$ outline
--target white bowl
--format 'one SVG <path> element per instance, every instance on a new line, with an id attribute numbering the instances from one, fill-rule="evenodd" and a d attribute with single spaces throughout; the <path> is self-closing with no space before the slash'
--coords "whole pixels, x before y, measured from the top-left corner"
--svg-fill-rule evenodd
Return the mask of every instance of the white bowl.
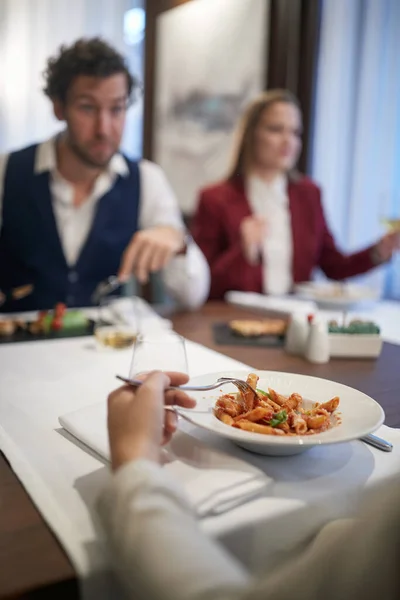
<path id="1" fill-rule="evenodd" d="M 328 310 L 334 310 L 347 311 L 362 304 L 367 304 L 376 302 L 379 297 L 378 293 L 374 290 L 365 286 L 327 281 L 328 282 L 304 282 L 295 286 L 295 292 L 298 297 L 314 301 L 318 307 Z"/>
<path id="2" fill-rule="evenodd" d="M 342 423 L 323 433 L 304 436 L 273 436 L 249 432 L 234 428 L 219 421 L 213 413 L 213 408 L 218 397 L 222 394 L 237 391 L 236 387 L 230 384 L 209 392 L 192 392 L 191 395 L 198 401 L 195 409 L 179 409 L 179 413 L 195 425 L 227 438 L 243 448 L 260 454 L 280 456 L 298 454 L 317 445 L 325 445 L 341 443 L 357 439 L 376 430 L 384 422 L 384 411 L 377 402 L 362 392 L 339 383 L 319 378 L 296 374 L 268 371 L 254 371 L 259 377 L 258 387 L 266 391 L 269 387 L 284 395 L 289 395 L 294 392 L 300 393 L 307 402 L 325 402 L 336 396 L 340 396 L 339 415 Z M 232 377 L 246 380 L 248 371 L 224 371 L 199 376 L 191 379 L 189 384 L 206 385 L 216 381 L 219 377 Z"/>

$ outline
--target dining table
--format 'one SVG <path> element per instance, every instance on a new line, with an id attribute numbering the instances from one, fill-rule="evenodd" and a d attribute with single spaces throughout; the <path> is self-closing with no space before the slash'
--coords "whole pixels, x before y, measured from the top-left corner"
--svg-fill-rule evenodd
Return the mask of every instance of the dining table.
<path id="1" fill-rule="evenodd" d="M 400 345 L 384 342 L 380 356 L 376 359 L 332 359 L 325 364 L 313 364 L 298 356 L 288 355 L 282 347 L 264 347 L 240 345 L 219 344 L 215 341 L 213 326 L 236 319 L 258 318 L 260 314 L 251 309 L 235 306 L 222 302 L 213 301 L 192 312 L 176 312 L 169 315 L 175 331 L 190 340 L 260 370 L 278 371 L 308 375 L 331 380 L 356 388 L 374 398 L 385 411 L 385 425 L 400 429 Z M 77 574 L 65 551 L 13 471 L 5 455 L 0 453 L 0 599 L 35 598 L 78 598 L 80 593 Z M 0 347 L 0 352 L 9 352 L 12 346 L 19 346 L 14 350 L 16 357 L 20 347 L 37 341 Z M 52 342 L 48 342 L 48 353 L 52 352 Z M 2 388 L 0 401 L 6 400 Z M 0 378 L 4 375 L 0 364 Z"/>

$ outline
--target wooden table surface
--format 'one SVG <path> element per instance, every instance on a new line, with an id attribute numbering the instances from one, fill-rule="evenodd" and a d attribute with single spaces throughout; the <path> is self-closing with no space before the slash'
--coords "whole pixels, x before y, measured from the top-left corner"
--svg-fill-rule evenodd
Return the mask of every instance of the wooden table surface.
<path id="1" fill-rule="evenodd" d="M 0 455 L 0 599 L 43 598 L 71 599 L 79 597 L 77 581 L 73 568 L 64 552 L 10 468 L 4 456 Z M 395 427 L 400 427 L 400 346 L 385 344 L 378 360 L 350 360 L 332 359 L 327 365 L 313 365 L 301 358 L 288 356 L 281 349 L 238 346 L 219 346 L 213 341 L 212 324 L 236 318 L 255 317 L 254 312 L 212 301 L 196 312 L 178 314 L 172 317 L 175 330 L 187 338 L 259 369 L 274 370 L 299 373 L 335 380 L 361 390 L 376 399 L 384 408 L 386 415 L 386 424 Z"/>

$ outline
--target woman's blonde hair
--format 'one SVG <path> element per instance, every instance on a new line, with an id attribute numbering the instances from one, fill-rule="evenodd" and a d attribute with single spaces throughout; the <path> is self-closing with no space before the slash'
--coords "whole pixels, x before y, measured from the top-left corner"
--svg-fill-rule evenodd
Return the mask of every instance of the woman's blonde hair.
<path id="1" fill-rule="evenodd" d="M 255 98 L 248 106 L 241 119 L 236 136 L 236 140 L 231 167 L 228 173 L 227 179 L 230 180 L 238 176 L 245 177 L 254 161 L 254 139 L 255 131 L 265 110 L 271 107 L 273 104 L 281 102 L 289 103 L 300 109 L 300 105 L 296 96 L 286 89 L 273 89 L 262 93 Z"/>

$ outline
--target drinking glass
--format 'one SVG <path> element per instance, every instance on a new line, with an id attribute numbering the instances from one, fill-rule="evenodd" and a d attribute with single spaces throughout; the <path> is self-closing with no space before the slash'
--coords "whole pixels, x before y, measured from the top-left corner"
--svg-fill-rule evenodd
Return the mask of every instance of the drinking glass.
<path id="1" fill-rule="evenodd" d="M 388 215 L 390 216 L 382 217 L 381 216 L 380 221 L 381 223 L 385 228 L 388 234 L 389 233 L 400 232 L 400 216 Z"/>
<path id="2" fill-rule="evenodd" d="M 380 212 L 379 219 L 380 223 L 385 229 L 387 233 L 400 232 L 400 196 L 397 192 L 387 193 L 380 193 Z"/>
<path id="3" fill-rule="evenodd" d="M 133 355 L 130 371 L 130 378 L 134 379 L 137 376 L 154 370 L 167 371 L 176 371 L 188 374 L 188 365 L 185 341 L 183 337 L 171 331 L 160 331 L 143 334 L 139 334 L 136 339 L 134 346 Z"/>
<path id="4" fill-rule="evenodd" d="M 120 316 L 116 310 L 117 303 L 119 298 L 110 296 L 101 300 L 97 310 L 97 318 L 94 327 L 94 334 L 97 346 L 99 350 L 112 349 L 116 350 L 130 348 L 134 343 L 137 335 L 138 329 L 137 323 L 132 320 L 126 321 Z M 132 300 L 132 310 L 134 310 L 134 298 Z"/>

